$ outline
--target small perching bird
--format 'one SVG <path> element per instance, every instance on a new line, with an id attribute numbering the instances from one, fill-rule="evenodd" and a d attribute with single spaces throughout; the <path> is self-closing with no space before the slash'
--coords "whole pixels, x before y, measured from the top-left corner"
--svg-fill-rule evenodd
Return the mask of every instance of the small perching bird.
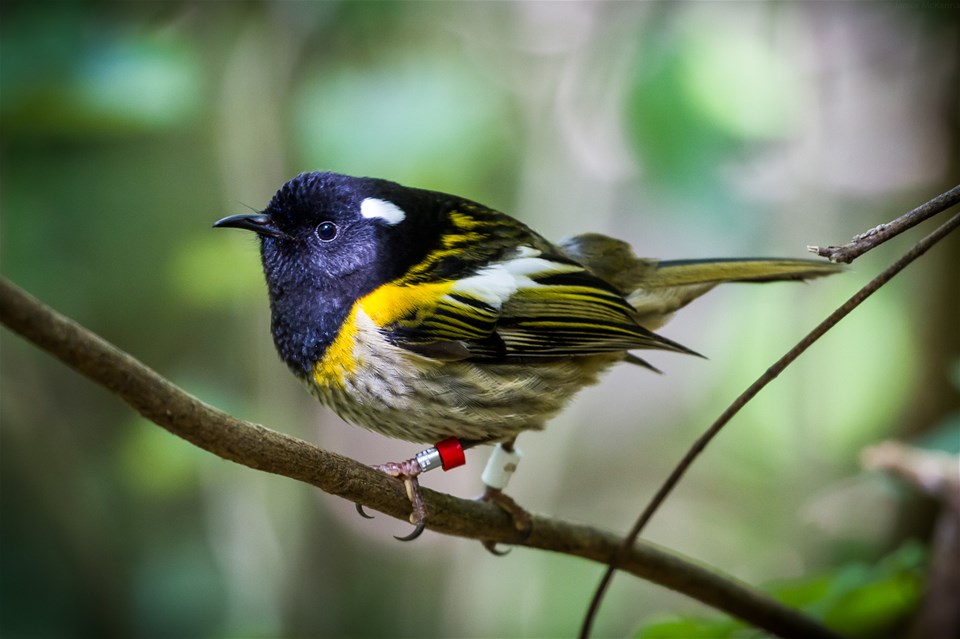
<path id="1" fill-rule="evenodd" d="M 319 399 L 349 422 L 397 439 L 438 445 L 407 461 L 377 467 L 405 481 L 413 507 L 414 538 L 422 531 L 426 515 L 416 476 L 439 465 L 448 469 L 463 462 L 463 449 L 480 444 L 498 444 L 484 474 L 486 497 L 505 507 L 522 527 L 525 513 L 501 492 L 520 458 L 512 443 L 521 431 L 541 429 L 581 388 L 596 382 L 600 373 L 623 360 L 652 368 L 632 351 L 651 349 L 693 353 L 690 349 L 654 333 L 676 311 L 720 283 L 802 280 L 838 272 L 837 265 L 810 260 L 780 259 L 722 259 L 663 261 L 637 258 L 625 242 L 599 234 L 583 234 L 554 245 L 512 217 L 457 196 L 406 187 L 380 179 L 350 177 L 333 173 L 303 173 L 285 184 L 261 213 L 236 215 L 219 220 L 214 226 L 243 228 L 258 233 L 271 310 L 273 338 L 280 357 Z"/>

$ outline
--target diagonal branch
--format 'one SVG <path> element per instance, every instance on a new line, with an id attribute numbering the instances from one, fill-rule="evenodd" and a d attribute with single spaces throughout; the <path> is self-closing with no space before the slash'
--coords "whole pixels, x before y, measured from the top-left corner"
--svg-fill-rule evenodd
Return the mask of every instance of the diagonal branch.
<path id="1" fill-rule="evenodd" d="M 960 226 L 960 214 L 957 214 L 924 238 L 900 258 L 854 294 L 772 365 L 739 396 L 733 402 L 693 444 L 660 487 L 642 512 L 616 552 L 608 558 L 607 567 L 595 591 L 583 620 L 579 637 L 583 639 L 588 637 L 604 596 L 626 552 L 639 538 L 641 532 L 702 452 L 739 411 L 811 346 L 865 300 L 888 282 L 903 269 Z M 930 216 L 952 206 L 960 199 L 960 185 L 897 219 L 911 218 L 912 223 L 906 222 L 888 237 L 878 240 L 875 245 Z M 872 245 L 864 244 L 858 254 L 871 249 Z M 857 237 L 870 236 L 869 232 Z"/>
<path id="2" fill-rule="evenodd" d="M 895 219 L 890 222 L 881 224 L 854 237 L 851 242 L 840 246 L 830 246 L 826 247 L 808 246 L 808 250 L 835 263 L 851 263 L 853 260 L 899 234 L 960 202 L 960 184 Z"/>
<path id="3" fill-rule="evenodd" d="M 5 279 L 0 277 L 0 322 L 128 403 L 144 417 L 205 450 L 248 467 L 306 482 L 324 491 L 367 506 L 405 521 L 410 511 L 401 483 L 353 460 L 319 448 L 304 441 L 231 416 L 196 399 L 148 367 L 80 325 L 50 309 Z M 832 633 L 815 622 L 747 586 L 648 543 L 638 543 L 623 555 L 617 567 L 637 576 L 686 595 L 765 630 L 784 637 L 834 637 Z M 428 527 L 437 532 L 475 539 L 519 544 L 605 563 L 619 548 L 623 540 L 609 532 L 542 516 L 534 516 L 531 535 L 518 543 L 516 530 L 506 514 L 494 505 L 465 500 L 423 489 L 429 510 Z"/>

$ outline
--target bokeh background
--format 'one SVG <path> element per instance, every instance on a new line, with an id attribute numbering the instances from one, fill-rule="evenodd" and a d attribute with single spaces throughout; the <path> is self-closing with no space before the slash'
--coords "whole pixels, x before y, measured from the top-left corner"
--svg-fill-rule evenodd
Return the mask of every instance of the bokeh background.
<path id="1" fill-rule="evenodd" d="M 4 2 L 0 10 L 0 259 L 3 275 L 110 340 L 210 404 L 368 463 L 407 458 L 419 449 L 350 427 L 312 401 L 274 356 L 255 238 L 209 227 L 220 216 L 262 207 L 285 180 L 303 170 L 333 170 L 461 194 L 508 212 L 553 238 L 590 230 L 622 236 L 644 255 L 665 258 L 764 255 L 803 257 L 808 244 L 838 244 L 958 183 L 958 24 L 956 8 L 943 3 L 123 2 Z M 392 540 L 408 528 L 394 519 L 360 520 L 351 505 L 312 488 L 222 461 L 147 423 L 119 401 L 4 330 L 2 337 L 2 446 L 0 450 L 0 631 L 7 637 L 570 636 L 575 632 L 602 568 L 584 561 L 521 549 L 496 560 L 475 543 L 428 533 L 408 546 Z M 748 407 L 708 450 L 650 526 L 646 538 L 754 584 L 815 575 L 859 562 L 871 564 L 909 539 L 925 541 L 933 509 L 887 478 L 859 470 L 861 448 L 891 436 L 955 451 L 958 435 L 960 244 L 955 236 L 937 247 L 835 329 Z M 802 335 L 913 242 L 905 236 L 859 260 L 846 274 L 806 285 L 731 286 L 693 304 L 662 332 L 710 357 L 706 360 L 657 353 L 649 358 L 665 375 L 624 366 L 581 394 L 547 431 L 519 439 L 526 456 L 510 492 L 529 509 L 624 532 L 688 445 L 739 392 Z M 598 634 L 622 636 L 663 615 L 712 613 L 682 596 L 620 575 L 597 621 Z M 479 494 L 484 451 L 474 451 L 463 470 L 425 477 L 427 486 L 467 497 Z"/>

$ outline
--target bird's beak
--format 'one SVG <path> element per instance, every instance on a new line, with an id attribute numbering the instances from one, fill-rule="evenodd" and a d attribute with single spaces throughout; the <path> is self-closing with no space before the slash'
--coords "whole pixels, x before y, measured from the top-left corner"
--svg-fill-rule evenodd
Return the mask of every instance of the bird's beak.
<path id="1" fill-rule="evenodd" d="M 262 236 L 267 236 L 282 239 L 292 239 L 290 236 L 280 230 L 275 226 L 271 217 L 266 214 L 240 214 L 226 217 L 215 222 L 213 226 L 219 228 L 229 227 L 245 229 L 252 231 Z"/>

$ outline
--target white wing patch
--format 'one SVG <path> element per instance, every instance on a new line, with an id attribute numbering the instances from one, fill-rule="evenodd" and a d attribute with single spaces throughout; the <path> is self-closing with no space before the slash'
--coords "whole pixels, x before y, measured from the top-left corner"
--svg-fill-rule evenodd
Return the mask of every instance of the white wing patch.
<path id="1" fill-rule="evenodd" d="M 464 295 L 481 301 L 496 309 L 500 309 L 503 302 L 510 298 L 517 290 L 518 286 L 516 279 L 502 264 L 493 264 L 482 269 L 475 274 L 457 281 L 452 290 L 453 293 L 460 293 Z"/>
<path id="2" fill-rule="evenodd" d="M 478 271 L 475 275 L 459 280 L 453 288 L 451 292 L 461 294 L 481 301 L 498 310 L 512 296 L 519 290 L 536 288 L 544 286 L 535 281 L 533 277 L 581 271 L 582 268 L 576 265 L 560 263 L 539 257 L 541 252 L 529 247 L 520 247 L 516 257 L 492 264 Z"/>
<path id="3" fill-rule="evenodd" d="M 532 257 L 520 257 L 504 262 L 503 265 L 507 271 L 515 276 L 524 277 L 533 275 L 536 276 L 544 276 L 579 271 L 583 270 L 581 266 L 552 261 L 544 258 L 530 256 Z"/>
<path id="4" fill-rule="evenodd" d="M 534 277 L 540 277 L 552 275 L 582 271 L 582 267 L 576 265 L 561 263 L 538 257 L 539 251 L 527 256 L 521 256 L 503 263 L 504 268 L 512 275 L 516 283 L 517 288 L 530 289 L 542 287 L 543 285 L 535 281 Z"/>
<path id="5" fill-rule="evenodd" d="M 513 259 L 519 258 L 536 257 L 542 254 L 542 252 L 530 246 L 525 245 L 521 245 L 516 248 L 516 254 Z"/>
<path id="6" fill-rule="evenodd" d="M 398 206 L 390 201 L 374 198 L 367 198 L 362 201 L 360 208 L 361 215 L 366 218 L 379 218 L 391 225 L 395 225 L 403 221 L 406 217 L 406 213 Z"/>

